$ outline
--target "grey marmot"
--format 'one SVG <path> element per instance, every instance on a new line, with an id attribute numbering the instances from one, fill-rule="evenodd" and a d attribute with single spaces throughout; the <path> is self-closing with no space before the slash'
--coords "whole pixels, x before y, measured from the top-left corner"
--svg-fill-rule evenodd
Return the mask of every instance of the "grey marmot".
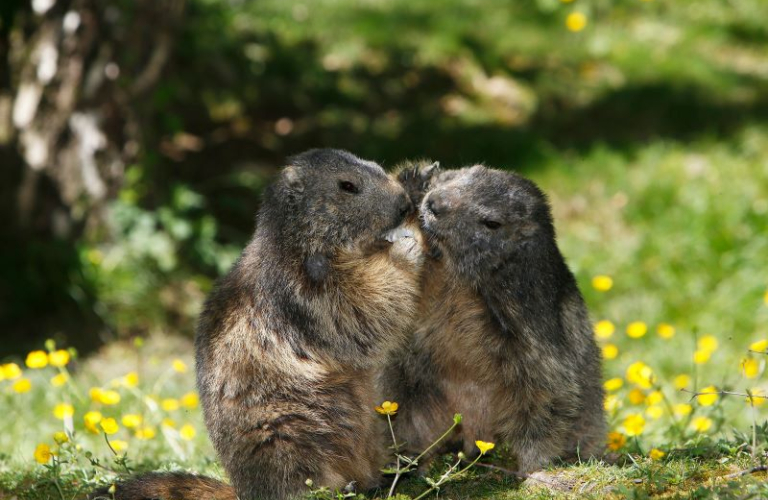
<path id="1" fill-rule="evenodd" d="M 475 440 L 507 443 L 517 459 L 519 471 L 526 473 L 540 468 L 556 458 L 587 457 L 602 451 L 605 434 L 601 358 L 584 302 L 574 278 L 558 248 L 548 200 L 533 182 L 515 174 L 478 166 L 423 175 L 422 165 L 401 171 L 400 176 L 420 205 L 422 228 L 431 250 L 423 271 L 422 295 L 412 340 L 386 366 L 379 379 L 386 396 L 401 405 L 393 426 L 412 454 L 422 451 L 451 425 L 454 412 L 463 414 L 462 425 L 448 443 L 468 454 L 476 453 Z M 415 179 L 422 183 L 419 189 L 413 189 Z"/>
<path id="2" fill-rule="evenodd" d="M 382 421 L 373 410 L 379 400 L 374 376 L 393 349 L 403 342 L 418 304 L 418 288 L 424 255 L 417 226 L 411 237 L 403 225 L 413 208 L 402 186 L 378 165 L 341 150 L 312 150 L 291 158 L 278 180 L 265 191 L 254 236 L 231 271 L 219 281 L 207 300 L 200 318 L 196 341 L 197 379 L 205 420 L 213 444 L 233 486 L 202 477 L 184 474 L 149 474 L 118 484 L 115 499 L 131 500 L 148 498 L 246 500 L 284 500 L 307 494 L 306 480 L 337 490 L 351 484 L 361 491 L 377 485 L 386 457 Z"/>

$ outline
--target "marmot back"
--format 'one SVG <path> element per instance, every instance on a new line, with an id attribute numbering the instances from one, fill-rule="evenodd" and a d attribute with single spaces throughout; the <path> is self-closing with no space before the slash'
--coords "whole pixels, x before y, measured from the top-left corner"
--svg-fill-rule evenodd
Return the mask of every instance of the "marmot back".
<path id="1" fill-rule="evenodd" d="M 199 323 L 196 344 L 198 388 L 210 437 L 233 486 L 221 485 L 220 498 L 246 500 L 281 500 L 299 497 L 307 492 L 306 480 L 334 489 L 352 484 L 363 490 L 377 485 L 385 458 L 381 422 L 372 410 L 379 401 L 373 377 L 390 352 L 402 343 L 415 311 L 423 254 L 418 230 L 404 232 L 401 225 L 413 208 L 403 188 L 376 164 L 339 150 L 314 150 L 292 158 L 275 183 L 265 193 L 254 236 L 229 274 L 219 281 L 207 301 Z M 188 475 L 190 488 L 176 490 L 175 500 L 191 500 L 197 494 L 210 494 L 210 483 Z M 141 478 L 117 488 L 116 499 L 138 499 L 121 493 L 148 490 L 136 487 Z M 153 485 L 163 480 L 152 475 Z"/>
<path id="2" fill-rule="evenodd" d="M 534 471 L 556 457 L 587 456 L 602 451 L 605 430 L 600 358 L 585 305 L 574 278 L 557 247 L 552 219 L 546 197 L 532 182 L 517 175 L 477 166 L 441 173 L 434 178 L 420 208 L 422 226 L 433 255 L 425 265 L 423 289 L 417 325 L 410 345 L 397 353 L 381 380 L 387 397 L 402 403 L 394 429 L 413 451 L 423 450 L 449 426 L 454 412 L 464 414 L 462 426 L 451 442 L 472 454 L 475 440 L 506 442 L 518 458 L 520 471 Z"/>

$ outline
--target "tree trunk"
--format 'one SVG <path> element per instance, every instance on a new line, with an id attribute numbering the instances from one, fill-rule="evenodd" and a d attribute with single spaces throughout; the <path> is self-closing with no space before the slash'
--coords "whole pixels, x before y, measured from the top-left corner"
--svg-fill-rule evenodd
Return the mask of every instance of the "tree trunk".
<path id="1" fill-rule="evenodd" d="M 183 16 L 184 0 L 32 0 L 31 5 L 11 0 L 4 7 L 0 51 L 0 146 L 4 146 L 3 163 L 16 151 L 22 160 L 21 172 L 8 176 L 17 178 L 15 204 L 16 220 L 20 230 L 65 237 L 79 233 L 83 228 L 101 222 L 104 202 L 115 196 L 120 186 L 125 166 L 136 159 L 142 144 L 140 111 L 160 78 L 171 53 L 174 34 Z"/>
<path id="2" fill-rule="evenodd" d="M 0 214 L 4 215 L 0 228 L 0 327 L 4 340 L 0 349 L 0 358 L 10 352 L 40 347 L 44 338 L 70 334 L 68 343 L 84 351 L 95 346 L 103 328 L 95 297 L 83 275 L 79 241 L 85 229 L 101 228 L 106 203 L 119 192 L 125 167 L 140 158 L 143 143 L 144 117 L 151 117 L 151 97 L 172 51 L 172 44 L 183 14 L 183 0 L 0 0 Z"/>

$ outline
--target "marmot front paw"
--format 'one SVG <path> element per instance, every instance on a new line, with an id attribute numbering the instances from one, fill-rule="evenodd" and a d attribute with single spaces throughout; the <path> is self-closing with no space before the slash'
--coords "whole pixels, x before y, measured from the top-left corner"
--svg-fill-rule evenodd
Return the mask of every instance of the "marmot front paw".
<path id="1" fill-rule="evenodd" d="M 416 268 L 420 268 L 424 262 L 425 254 L 418 230 L 414 230 L 405 226 L 401 226 L 388 233 L 385 238 L 393 244 L 390 250 L 390 255 L 395 261 L 405 263 Z"/>

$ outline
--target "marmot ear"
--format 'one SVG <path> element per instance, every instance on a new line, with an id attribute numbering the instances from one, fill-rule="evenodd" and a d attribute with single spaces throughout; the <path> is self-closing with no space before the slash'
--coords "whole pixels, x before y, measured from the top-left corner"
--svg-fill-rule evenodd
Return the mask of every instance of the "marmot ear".
<path id="1" fill-rule="evenodd" d="M 298 192 L 303 192 L 304 188 L 304 184 L 301 178 L 297 168 L 292 166 L 286 166 L 283 171 L 283 177 L 285 181 L 287 187 L 292 190 Z"/>
<path id="2" fill-rule="evenodd" d="M 436 161 L 428 166 L 420 170 L 419 174 L 421 182 L 427 182 L 439 172 L 440 168 L 440 161 Z"/>
<path id="3" fill-rule="evenodd" d="M 330 268 L 330 261 L 326 256 L 320 253 L 316 253 L 307 257 L 304 262 L 304 269 L 312 283 L 319 284 L 323 282 L 329 274 Z"/>

